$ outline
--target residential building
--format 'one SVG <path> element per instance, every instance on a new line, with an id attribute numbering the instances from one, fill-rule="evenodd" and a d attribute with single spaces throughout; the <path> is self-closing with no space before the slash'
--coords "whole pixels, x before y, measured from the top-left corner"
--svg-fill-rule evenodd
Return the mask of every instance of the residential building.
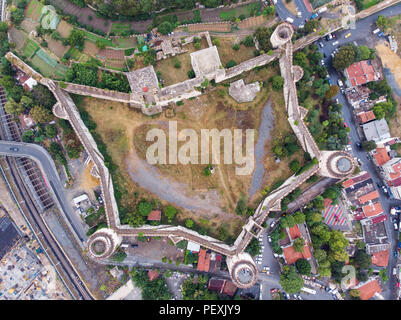
<path id="1" fill-rule="evenodd" d="M 374 120 L 376 120 L 376 118 L 373 111 L 364 111 L 357 114 L 356 113 L 356 117 L 357 121 L 361 124 L 364 124 Z"/>
<path id="2" fill-rule="evenodd" d="M 386 147 L 377 147 L 373 153 L 373 161 L 376 165 L 377 166 L 381 166 L 390 160 L 390 157 L 389 152 L 388 152 Z"/>
<path id="3" fill-rule="evenodd" d="M 229 296 L 234 296 L 237 291 L 238 288 L 230 281 L 223 279 L 211 278 L 208 283 L 208 289 L 214 291 L 218 292 L 220 294 L 225 294 Z"/>
<path id="4" fill-rule="evenodd" d="M 380 78 L 380 74 L 375 72 L 374 68 L 370 60 L 365 60 L 356 62 L 344 70 L 344 73 L 346 77 L 346 83 L 347 87 L 354 87 L 362 85 L 372 81 L 378 80 Z"/>
<path id="5" fill-rule="evenodd" d="M 152 210 L 150 214 L 148 216 L 147 220 L 150 221 L 160 221 L 161 219 L 161 211 L 159 210 Z"/>
<path id="6" fill-rule="evenodd" d="M 198 271 L 207 272 L 209 271 L 210 265 L 210 253 L 207 253 L 207 250 L 203 249 L 200 249 L 199 254 L 197 268 Z"/>
<path id="7" fill-rule="evenodd" d="M 381 173 L 393 196 L 397 199 L 401 199 L 401 158 L 397 157 L 389 160 L 381 166 Z"/>
<path id="8" fill-rule="evenodd" d="M 386 119 L 382 118 L 384 119 L 376 120 L 363 124 L 362 126 L 366 139 L 366 140 L 371 141 L 371 140 L 376 142 L 376 143 L 389 138 L 391 137 L 389 128 Z"/>
<path id="9" fill-rule="evenodd" d="M 364 219 L 360 221 L 362 226 L 363 235 L 364 241 L 366 245 L 366 252 L 369 254 L 374 254 L 378 252 L 384 251 L 389 249 L 390 245 L 386 231 L 385 224 L 385 219 L 377 217 L 376 219 Z"/>
<path id="10" fill-rule="evenodd" d="M 378 297 L 378 296 L 382 291 L 380 286 L 377 280 L 373 279 L 374 280 L 367 280 L 369 281 L 364 283 L 360 283 L 354 288 L 360 291 L 360 299 L 363 300 L 368 300 L 372 298 L 373 297 Z"/>

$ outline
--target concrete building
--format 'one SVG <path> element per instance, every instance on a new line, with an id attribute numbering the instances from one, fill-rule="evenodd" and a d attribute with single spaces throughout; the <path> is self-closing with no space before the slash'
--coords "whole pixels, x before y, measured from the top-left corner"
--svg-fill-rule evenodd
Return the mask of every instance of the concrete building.
<path id="1" fill-rule="evenodd" d="M 393 196 L 397 199 L 401 199 L 401 158 L 397 157 L 387 161 L 387 162 L 381 165 L 381 173 Z"/>
<path id="2" fill-rule="evenodd" d="M 368 141 L 372 140 L 376 142 L 379 142 L 383 140 L 387 139 L 391 137 L 389 128 L 386 119 L 382 119 L 373 121 L 367 123 L 363 125 L 362 126 L 365 136 Z"/>

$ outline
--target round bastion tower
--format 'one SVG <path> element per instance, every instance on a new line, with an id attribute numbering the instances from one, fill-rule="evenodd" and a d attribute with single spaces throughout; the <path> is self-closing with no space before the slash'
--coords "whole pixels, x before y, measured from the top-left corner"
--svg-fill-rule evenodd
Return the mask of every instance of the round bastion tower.
<path id="1" fill-rule="evenodd" d="M 91 259 L 98 260 L 109 258 L 113 254 L 115 250 L 121 243 L 122 239 L 114 230 L 107 228 L 102 228 L 91 235 L 87 242 L 86 248 L 88 255 Z"/>

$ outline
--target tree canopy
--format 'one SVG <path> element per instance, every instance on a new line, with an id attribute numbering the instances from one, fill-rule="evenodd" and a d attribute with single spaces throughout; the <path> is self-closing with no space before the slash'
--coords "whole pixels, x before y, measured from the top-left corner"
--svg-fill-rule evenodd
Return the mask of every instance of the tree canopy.
<path id="1" fill-rule="evenodd" d="M 300 292 L 300 291 L 304 284 L 304 280 L 297 274 L 294 266 L 283 266 L 283 271 L 280 276 L 280 284 L 285 292 L 292 294 Z"/>

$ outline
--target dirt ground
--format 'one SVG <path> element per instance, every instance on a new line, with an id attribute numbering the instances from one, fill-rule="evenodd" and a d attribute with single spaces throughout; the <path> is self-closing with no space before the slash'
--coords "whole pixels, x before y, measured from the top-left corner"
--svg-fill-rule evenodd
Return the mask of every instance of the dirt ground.
<path id="1" fill-rule="evenodd" d="M 193 43 L 182 46 L 189 51 L 163 60 L 158 61 L 155 70 L 161 72 L 161 77 L 164 81 L 163 86 L 165 87 L 179 82 L 184 81 L 189 79 L 187 75 L 188 71 L 192 69 L 191 62 L 190 54 L 198 50 L 195 48 Z M 201 42 L 200 49 L 207 48 L 207 44 L 206 40 L 202 37 Z M 177 61 L 181 62 L 181 68 L 175 68 L 174 65 Z"/>
<path id="2" fill-rule="evenodd" d="M 221 62 L 225 68 L 228 61 L 233 60 L 238 64 L 254 57 L 254 53 L 255 47 L 245 47 L 244 45 L 240 45 L 240 49 L 236 51 L 232 47 L 235 42 L 236 38 L 234 37 L 231 38 L 227 37 L 222 38 L 214 38 L 220 40 L 220 45 L 217 47 L 219 54 Z"/>
<path id="3" fill-rule="evenodd" d="M 70 46 L 66 47 L 62 45 L 61 41 L 56 41 L 53 39 L 52 39 L 50 35 L 45 35 L 45 40 L 47 41 L 48 45 L 48 47 L 50 50 L 52 52 L 59 58 L 61 59 L 66 52 L 68 51 L 69 47 Z"/>
<path id="4" fill-rule="evenodd" d="M 401 87 L 401 59 L 397 54 L 390 50 L 390 48 L 383 44 L 380 44 L 375 47 L 377 53 L 381 59 L 382 61 L 383 67 L 388 68 L 389 68 L 394 75 L 394 76 L 399 87 Z"/>
<path id="5" fill-rule="evenodd" d="M 83 52 L 89 55 L 94 57 L 98 54 L 100 50 L 96 45 L 96 44 L 91 42 L 87 40 L 85 40 L 84 43 L 84 48 Z"/>
<path id="6" fill-rule="evenodd" d="M 73 27 L 65 21 L 63 20 L 61 20 L 56 29 L 60 34 L 63 38 L 68 38 Z"/>
<path id="7" fill-rule="evenodd" d="M 21 50 L 24 46 L 27 36 L 24 32 L 13 27 L 9 29 L 9 34 L 12 40 L 16 45 L 16 49 L 19 50 Z"/>
<path id="8" fill-rule="evenodd" d="M 94 176 L 90 174 L 90 170 L 92 169 L 93 165 L 93 164 L 88 165 L 90 166 L 86 166 L 83 172 L 79 187 L 82 188 L 86 190 L 92 190 L 99 186 L 99 179 L 95 178 Z"/>
<path id="9" fill-rule="evenodd" d="M 32 20 L 24 19 L 21 23 L 21 27 L 27 32 L 29 33 L 37 28 L 35 27 L 39 25 L 39 23 L 37 22 Z"/>
<path id="10" fill-rule="evenodd" d="M 168 238 L 164 237 L 159 240 L 153 237 L 150 242 L 143 242 L 135 240 L 131 238 L 125 242 L 138 244 L 137 248 L 130 247 L 127 249 L 129 254 L 133 254 L 139 257 L 143 257 L 149 259 L 160 260 L 164 257 L 173 261 L 174 264 L 176 260 L 183 261 L 184 255 L 176 246 L 170 244 L 170 240 Z"/>

